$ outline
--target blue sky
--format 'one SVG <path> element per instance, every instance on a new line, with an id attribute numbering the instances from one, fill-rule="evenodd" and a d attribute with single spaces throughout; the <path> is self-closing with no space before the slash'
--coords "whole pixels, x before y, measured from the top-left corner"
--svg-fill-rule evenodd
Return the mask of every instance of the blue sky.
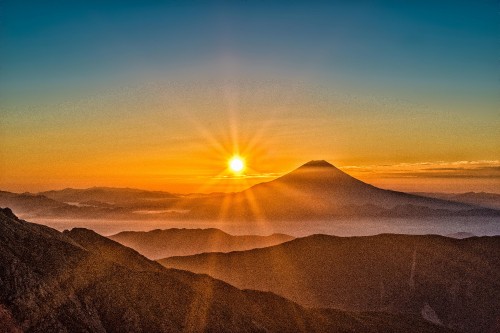
<path id="1" fill-rule="evenodd" d="M 6 95 L 24 99 L 31 93 L 53 93 L 61 89 L 65 90 L 117 84 L 115 80 L 130 80 L 145 73 L 154 73 L 165 76 L 181 68 L 198 67 L 202 75 L 223 56 L 235 58 L 241 68 L 265 67 L 280 68 L 285 72 L 301 71 L 311 73 L 328 81 L 336 78 L 360 89 L 429 97 L 429 93 L 436 89 L 442 90 L 444 99 L 456 94 L 458 99 L 465 98 L 497 101 L 498 82 L 499 36 L 498 4 L 493 1 L 273 1 L 127 1 L 49 2 L 4 1 L 2 5 L 2 90 Z"/>

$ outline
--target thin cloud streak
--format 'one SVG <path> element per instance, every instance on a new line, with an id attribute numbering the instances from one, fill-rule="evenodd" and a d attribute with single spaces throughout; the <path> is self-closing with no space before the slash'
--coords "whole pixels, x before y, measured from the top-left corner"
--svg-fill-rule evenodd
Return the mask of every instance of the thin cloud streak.
<path id="1" fill-rule="evenodd" d="M 341 167 L 342 170 L 354 176 L 360 176 L 374 178 L 471 178 L 494 179 L 500 179 L 500 160 L 478 160 L 476 161 L 462 161 L 446 162 L 442 161 L 434 162 L 402 163 L 390 165 L 347 166 Z"/>

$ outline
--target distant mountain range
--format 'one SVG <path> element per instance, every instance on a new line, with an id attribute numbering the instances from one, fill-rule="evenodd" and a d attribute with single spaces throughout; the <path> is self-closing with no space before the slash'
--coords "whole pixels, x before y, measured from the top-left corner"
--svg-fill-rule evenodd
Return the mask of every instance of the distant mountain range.
<path id="1" fill-rule="evenodd" d="M 107 237 L 122 244 L 123 245 L 134 249 L 143 255 L 151 259 L 159 259 L 174 256 L 182 256 L 208 252 L 226 252 L 240 250 L 245 250 L 270 246 L 278 244 L 294 239 L 294 237 L 283 234 L 275 234 L 267 236 L 244 235 L 240 236 L 233 236 L 215 228 L 203 229 L 181 229 L 174 228 L 162 230 L 154 230 L 147 232 L 140 232 L 126 231 Z"/>
<path id="2" fill-rule="evenodd" d="M 4 191 L 0 191 L 0 205 L 6 207 L 11 207 L 15 211 L 20 213 L 21 215 L 26 214 L 34 214 L 32 215 L 40 214 L 44 214 L 49 211 L 62 207 L 68 206 L 67 204 L 54 200 L 42 195 L 27 193 L 18 194 Z"/>
<path id="3" fill-rule="evenodd" d="M 317 235 L 297 239 L 275 246 L 259 249 L 226 253 L 209 253 L 183 257 L 172 257 L 158 261 L 166 267 L 189 270 L 193 272 L 207 274 L 241 288 L 274 292 L 306 306 L 317 307 L 328 307 L 354 311 L 382 311 L 394 313 L 411 313 L 456 330 L 469 333 L 498 332 L 500 328 L 500 237 L 474 237 L 461 240 L 432 235 L 418 236 L 384 234 L 370 237 L 340 237 Z"/>
<path id="4" fill-rule="evenodd" d="M 24 193 L 20 194 L 0 191 L 0 206 L 11 207 L 20 216 L 24 218 L 82 218 L 95 219 L 112 217 L 121 218 L 125 218 L 130 217 L 130 210 L 112 205 L 106 206 L 100 205 L 88 205 L 80 203 L 68 203 L 55 200 L 39 194 Z"/>
<path id="5" fill-rule="evenodd" d="M 419 192 L 414 194 L 418 195 L 447 200 L 461 203 L 465 203 L 477 206 L 488 208 L 496 209 L 500 209 L 500 194 L 494 193 L 477 192 L 457 193 L 437 193 Z"/>
<path id="6" fill-rule="evenodd" d="M 276 220 L 297 220 L 326 219 L 340 217 L 437 217 L 460 216 L 500 216 L 500 211 L 480 207 L 467 204 L 409 194 L 395 191 L 381 189 L 363 182 L 352 177 L 325 161 L 310 161 L 292 172 L 272 181 L 256 185 L 242 192 L 226 195 L 222 198 L 218 197 L 211 197 L 199 199 L 197 204 L 192 207 L 190 214 L 198 218 L 207 218 L 220 215 L 229 220 L 252 220 L 261 219 L 269 221 Z M 221 213 L 221 204 L 224 201 L 228 203 Z"/>
<path id="7" fill-rule="evenodd" d="M 70 189 L 42 192 L 36 194 L 0 192 L 0 205 L 12 207 L 22 218 L 145 220 L 204 220 L 249 221 L 264 220 L 269 222 L 276 221 L 322 220 L 336 218 L 357 218 L 361 217 L 394 218 L 425 218 L 434 217 L 447 218 L 455 216 L 500 217 L 500 195 L 471 193 L 453 196 L 433 194 L 425 196 L 381 189 L 363 182 L 352 177 L 325 161 L 310 161 L 297 169 L 272 181 L 259 184 L 241 192 L 228 194 L 218 193 L 203 195 L 180 195 L 167 192 L 109 188 Z"/>
<path id="8" fill-rule="evenodd" d="M 69 188 L 57 191 L 52 191 L 40 192 L 38 194 L 60 202 L 85 204 L 85 202 L 96 203 L 101 203 L 126 206 L 139 204 L 143 207 L 150 203 L 154 203 L 167 201 L 179 198 L 179 196 L 168 192 L 158 191 L 149 191 L 136 189 L 124 188 L 93 187 L 88 189 L 73 189 Z"/>
<path id="9" fill-rule="evenodd" d="M 0 327 L 2 332 L 221 332 L 427 332 L 452 332 L 443 327 L 431 324 L 413 315 L 369 312 L 347 312 L 330 309 L 309 309 L 269 292 L 242 290 L 208 276 L 165 268 L 130 249 L 86 229 L 76 229 L 62 233 L 48 227 L 19 220 L 10 209 L 0 209 Z"/>
<path id="10" fill-rule="evenodd" d="M 155 216 L 147 213 L 148 211 L 157 212 L 165 212 L 179 201 L 180 196 L 166 192 L 138 190 L 136 189 L 95 187 L 87 189 L 65 189 L 57 191 L 47 191 L 34 194 L 30 193 L 17 194 L 4 191 L 0 191 L 0 205 L 11 207 L 23 218 L 64 218 L 87 219 L 104 219 L 108 218 L 119 219 L 145 219 L 154 218 Z"/>

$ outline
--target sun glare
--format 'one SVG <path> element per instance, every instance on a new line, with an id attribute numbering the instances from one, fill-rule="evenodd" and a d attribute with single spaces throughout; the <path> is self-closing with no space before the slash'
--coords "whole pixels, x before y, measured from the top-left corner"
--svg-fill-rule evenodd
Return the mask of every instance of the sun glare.
<path id="1" fill-rule="evenodd" d="M 245 167 L 245 165 L 244 161 L 241 157 L 237 156 L 234 156 L 229 160 L 228 165 L 230 170 L 234 173 L 239 173 L 243 171 Z"/>

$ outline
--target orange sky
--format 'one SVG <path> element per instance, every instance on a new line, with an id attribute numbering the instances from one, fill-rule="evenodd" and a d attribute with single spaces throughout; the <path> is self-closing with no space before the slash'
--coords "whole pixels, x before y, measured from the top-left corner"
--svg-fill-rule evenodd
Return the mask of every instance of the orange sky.
<path id="1" fill-rule="evenodd" d="M 106 186 L 131 187 L 179 192 L 236 190 L 284 174 L 310 160 L 323 159 L 368 182 L 384 187 L 413 191 L 500 191 L 500 126 L 498 88 L 498 16 L 493 2 L 408 3 L 308 2 L 262 2 L 234 1 L 172 4 L 168 2 L 82 2 L 80 6 L 58 6 L 36 1 L 29 6 L 12 0 L 2 7 L 0 62 L 0 189 L 19 192 L 76 187 Z M 246 176 L 238 179 L 224 178 L 227 160 L 234 153 L 242 153 L 249 165 Z"/>
<path id="2" fill-rule="evenodd" d="M 80 188 L 98 186 L 130 187 L 178 192 L 203 192 L 240 190 L 256 183 L 273 179 L 313 159 L 325 159 L 352 175 L 378 186 L 409 191 L 445 191 L 449 192 L 478 191 L 500 192 L 498 150 L 499 136 L 484 119 L 465 114 L 453 120 L 445 111 L 434 112 L 429 107 L 390 99 L 382 100 L 370 97 L 354 98 L 347 94 L 331 94 L 309 84 L 267 82 L 265 86 L 257 82 L 229 83 L 216 86 L 189 86 L 189 90 L 180 84 L 166 84 L 103 92 L 80 100 L 68 100 L 64 103 L 24 106 L 35 109 L 35 113 L 25 114 L 23 108 L 12 109 L 3 117 L 1 139 L 0 189 L 19 192 L 75 187 Z M 248 167 L 243 177 L 232 177 L 226 168 L 228 159 L 236 152 L 245 157 Z"/>

